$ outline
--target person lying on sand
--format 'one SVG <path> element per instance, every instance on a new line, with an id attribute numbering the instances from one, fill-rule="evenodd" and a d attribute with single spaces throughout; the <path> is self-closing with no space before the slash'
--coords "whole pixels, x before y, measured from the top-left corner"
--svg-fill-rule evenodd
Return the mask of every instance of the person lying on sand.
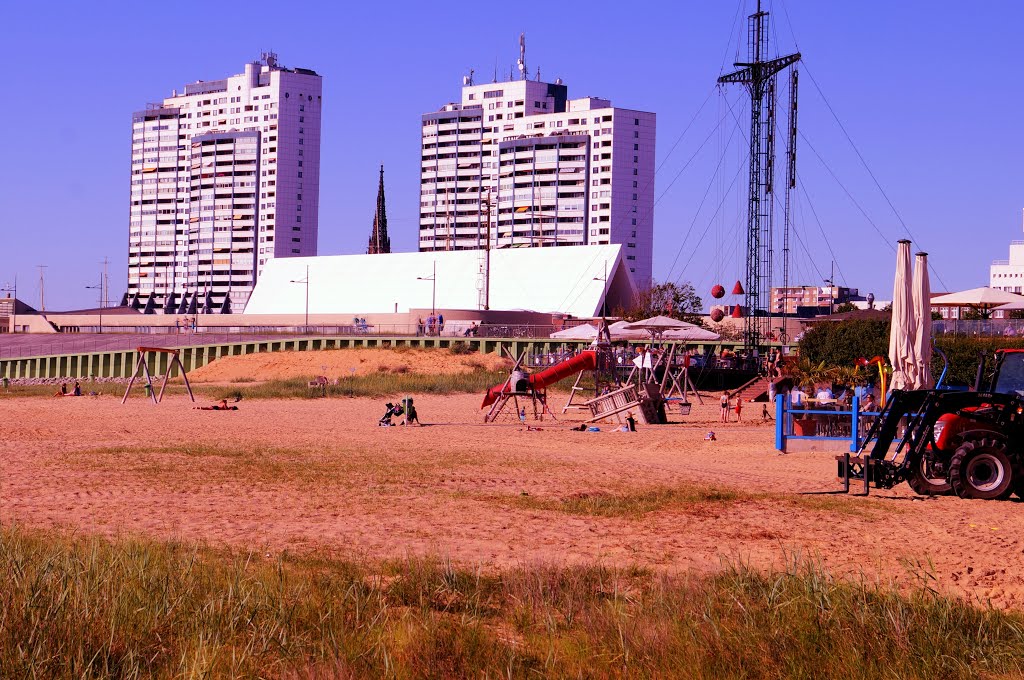
<path id="1" fill-rule="evenodd" d="M 223 399 L 218 402 L 210 406 L 198 407 L 194 407 L 195 410 L 203 410 L 226 411 L 236 411 L 240 409 L 236 406 L 229 406 L 227 400 L 228 399 Z"/>

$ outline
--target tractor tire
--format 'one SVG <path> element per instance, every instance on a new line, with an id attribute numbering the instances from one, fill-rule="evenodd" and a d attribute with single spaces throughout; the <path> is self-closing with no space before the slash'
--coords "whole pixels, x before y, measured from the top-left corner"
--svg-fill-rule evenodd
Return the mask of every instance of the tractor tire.
<path id="1" fill-rule="evenodd" d="M 984 438 L 965 442 L 955 451 L 950 464 L 950 483 L 954 491 L 960 498 L 969 499 L 999 500 L 1007 498 L 1013 491 L 1014 465 L 1007 454 L 1005 444 L 993 438 Z"/>
<path id="2" fill-rule="evenodd" d="M 949 495 L 953 493 L 951 484 L 944 478 L 931 478 L 927 476 L 927 466 L 925 458 L 922 456 L 919 463 L 915 465 L 907 482 L 914 492 L 920 495 L 931 496 Z"/>

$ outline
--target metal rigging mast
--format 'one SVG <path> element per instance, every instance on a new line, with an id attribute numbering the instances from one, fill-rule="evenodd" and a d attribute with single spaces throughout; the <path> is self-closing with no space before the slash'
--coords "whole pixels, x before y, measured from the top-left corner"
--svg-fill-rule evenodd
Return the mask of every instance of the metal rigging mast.
<path id="1" fill-rule="evenodd" d="M 792 193 L 796 186 L 796 153 L 797 131 L 797 113 L 798 69 L 794 66 L 790 71 L 789 114 L 788 123 L 787 164 L 787 179 L 785 197 L 784 229 L 783 240 L 783 289 L 789 289 L 789 257 L 790 253 L 789 240 L 792 217 L 791 212 Z M 787 292 L 783 298 L 783 313 L 786 313 L 785 305 Z"/>
<path id="2" fill-rule="evenodd" d="M 797 53 L 766 60 L 768 48 L 768 13 L 761 10 L 761 0 L 757 0 L 757 12 L 748 17 L 748 62 L 734 63 L 738 70 L 720 77 L 717 82 L 725 84 L 734 83 L 744 84 L 751 98 L 751 125 L 750 132 L 748 216 L 745 302 L 744 349 L 751 355 L 771 332 L 770 294 L 772 271 L 772 244 L 775 104 L 776 96 L 776 74 L 800 60 L 801 55 Z"/>

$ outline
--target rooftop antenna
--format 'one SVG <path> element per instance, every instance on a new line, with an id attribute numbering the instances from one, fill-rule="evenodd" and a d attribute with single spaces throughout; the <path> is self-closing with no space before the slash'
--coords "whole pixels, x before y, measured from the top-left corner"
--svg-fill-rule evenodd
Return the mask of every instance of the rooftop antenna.
<path id="1" fill-rule="evenodd" d="M 526 50 L 525 33 L 521 33 L 519 39 L 520 56 L 517 63 L 517 67 L 521 74 L 521 80 L 528 80 L 528 72 L 525 55 Z"/>
<path id="2" fill-rule="evenodd" d="M 493 79 L 492 82 L 497 84 L 498 70 L 498 59 L 496 56 L 495 60 L 494 69 Z"/>
<path id="3" fill-rule="evenodd" d="M 539 65 L 536 70 L 536 79 L 539 83 L 541 79 L 541 73 Z"/>
<path id="4" fill-rule="evenodd" d="M 470 86 L 474 85 L 473 78 L 475 72 L 474 69 L 470 68 L 469 70 L 469 74 L 463 77 L 463 84 L 466 86 Z"/>

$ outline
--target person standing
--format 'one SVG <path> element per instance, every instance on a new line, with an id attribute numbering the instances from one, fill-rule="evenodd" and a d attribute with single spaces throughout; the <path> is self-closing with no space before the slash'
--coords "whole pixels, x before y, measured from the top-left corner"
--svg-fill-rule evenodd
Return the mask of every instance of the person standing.
<path id="1" fill-rule="evenodd" d="M 437 318 L 438 336 L 442 334 L 444 327 L 444 320 L 443 313 L 439 313 Z"/>
<path id="2" fill-rule="evenodd" d="M 721 422 L 728 422 L 729 402 L 729 397 L 728 392 L 724 392 L 721 398 L 721 414 L 720 418 Z"/>
<path id="3" fill-rule="evenodd" d="M 737 397 L 735 407 L 736 421 L 737 423 L 741 422 L 742 398 Z"/>

